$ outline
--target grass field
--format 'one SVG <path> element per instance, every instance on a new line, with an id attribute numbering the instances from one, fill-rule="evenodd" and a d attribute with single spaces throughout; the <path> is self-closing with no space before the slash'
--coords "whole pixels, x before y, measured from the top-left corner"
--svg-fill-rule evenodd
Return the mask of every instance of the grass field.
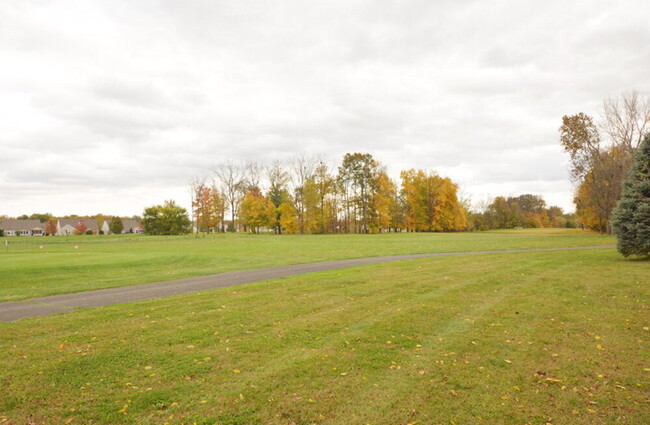
<path id="1" fill-rule="evenodd" d="M 4 251 L 0 250 L 0 301 L 11 301 L 42 296 L 154 282 L 222 272 L 318 261 L 396 254 L 482 250 L 537 248 L 614 244 L 614 238 L 580 230 L 540 229 L 539 230 L 444 234 L 413 233 L 409 234 L 294 236 L 252 235 L 218 235 L 206 237 L 149 237 L 138 235 L 13 238 L 6 238 L 9 244 Z"/>
<path id="2" fill-rule="evenodd" d="M 650 264 L 621 258 L 613 249 L 593 250 L 506 254 L 421 259 L 317 273 L 153 301 L 77 311 L 61 315 L 0 324 L 0 423 L 19 424 L 338 424 L 650 424 Z M 524 234 L 491 233 L 500 248 L 521 248 L 526 242 L 539 246 L 576 244 L 575 235 L 529 233 Z M 495 248 L 487 241 L 464 245 L 473 235 L 432 235 L 430 246 L 418 239 L 404 238 L 406 249 L 474 250 Z M 358 256 L 382 253 L 394 239 L 387 238 Z M 582 243 L 593 246 L 603 239 L 594 236 Z M 188 245 L 216 242 L 180 240 Z M 245 237 L 228 243 L 248 243 Z M 323 255 L 334 255 L 335 248 L 331 247 Z M 555 236 L 562 242 L 548 242 Z"/>

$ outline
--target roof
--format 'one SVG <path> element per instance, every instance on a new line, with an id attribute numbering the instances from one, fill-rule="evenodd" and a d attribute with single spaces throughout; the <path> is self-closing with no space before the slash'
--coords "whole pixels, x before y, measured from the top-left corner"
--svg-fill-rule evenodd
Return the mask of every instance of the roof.
<path id="1" fill-rule="evenodd" d="M 93 231 L 98 232 L 99 230 L 96 220 L 93 218 L 76 218 L 74 219 L 59 219 L 60 226 L 61 228 L 67 225 L 72 226 L 70 227 L 76 228 L 82 222 L 88 229 Z"/>
<path id="2" fill-rule="evenodd" d="M 0 222 L 0 229 L 13 231 L 16 230 L 24 230 L 43 229 L 44 225 L 40 220 L 36 219 L 2 219 Z"/>
<path id="3" fill-rule="evenodd" d="M 123 228 L 126 229 L 136 229 L 141 227 L 141 224 L 139 220 L 133 219 L 122 219 Z"/>

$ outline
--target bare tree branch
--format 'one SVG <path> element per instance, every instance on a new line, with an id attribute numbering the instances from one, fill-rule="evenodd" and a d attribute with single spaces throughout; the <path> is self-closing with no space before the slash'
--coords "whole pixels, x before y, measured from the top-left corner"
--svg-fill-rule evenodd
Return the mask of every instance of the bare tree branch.
<path id="1" fill-rule="evenodd" d="M 606 99 L 603 103 L 603 118 L 602 129 L 610 138 L 613 144 L 623 148 L 625 152 L 630 154 L 639 147 L 645 135 L 650 129 L 650 96 L 646 93 L 634 90 L 624 93 L 621 98 L 611 99 Z"/>
<path id="2" fill-rule="evenodd" d="M 227 200 L 231 214 L 231 224 L 233 229 L 236 229 L 235 220 L 245 189 L 245 180 L 246 170 L 241 164 L 232 161 L 228 161 L 217 166 L 214 170 L 217 179 L 222 187 L 221 191 Z"/>

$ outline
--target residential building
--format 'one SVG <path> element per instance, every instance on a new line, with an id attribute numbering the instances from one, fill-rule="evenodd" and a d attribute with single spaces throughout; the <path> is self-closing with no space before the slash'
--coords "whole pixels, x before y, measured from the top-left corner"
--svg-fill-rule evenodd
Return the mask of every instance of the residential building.
<path id="1" fill-rule="evenodd" d="M 4 232 L 5 236 L 43 236 L 44 224 L 37 219 L 2 219 L 0 222 L 0 227 Z"/>
<path id="2" fill-rule="evenodd" d="M 122 232 L 123 234 L 130 233 L 143 233 L 143 230 L 140 221 L 136 219 L 122 219 L 123 228 Z"/>
<path id="3" fill-rule="evenodd" d="M 99 233 L 99 228 L 97 222 L 94 218 L 77 218 L 73 219 L 58 219 L 57 231 L 56 235 L 63 236 L 77 234 L 79 230 L 85 228 L 84 234 L 89 230 L 95 235 Z"/>

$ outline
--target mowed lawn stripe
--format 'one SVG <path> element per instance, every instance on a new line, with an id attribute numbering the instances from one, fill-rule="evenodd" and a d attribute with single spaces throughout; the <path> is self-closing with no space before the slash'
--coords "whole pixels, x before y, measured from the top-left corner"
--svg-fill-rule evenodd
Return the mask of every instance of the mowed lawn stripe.
<path id="1" fill-rule="evenodd" d="M 330 377 L 329 381 L 320 387 L 316 396 L 328 401 L 328 389 L 336 385 L 344 397 L 344 403 L 340 403 L 340 399 L 334 399 L 332 404 L 323 410 L 333 409 L 335 405 L 340 417 L 348 417 L 355 423 L 378 418 L 387 423 L 407 422 L 415 413 L 410 406 L 417 397 L 411 390 L 414 383 L 403 379 L 403 373 L 412 378 L 425 371 L 418 364 L 423 354 L 441 342 L 436 339 L 460 333 L 467 324 L 453 313 L 437 308 L 441 301 L 459 297 L 483 283 L 469 280 L 453 283 L 445 282 L 444 287 L 434 281 L 447 280 L 448 276 L 436 276 L 423 289 L 420 284 L 417 291 L 409 291 L 409 281 L 400 282 L 401 290 L 397 299 L 394 293 L 380 299 L 364 300 L 365 294 L 337 309 L 343 322 L 356 324 L 345 328 L 345 332 L 335 334 L 322 343 L 328 346 L 328 354 L 316 360 L 323 361 L 334 359 L 332 368 L 320 368 L 321 374 Z M 309 360 L 302 359 L 277 373 L 276 379 L 294 370 L 311 369 Z M 479 305 L 474 305 L 467 309 L 470 314 L 487 309 L 501 298 L 492 294 Z M 386 307 L 369 317 L 363 314 L 376 302 Z M 372 383 L 366 391 L 358 392 L 358 386 L 364 382 Z M 434 335 L 423 333 L 423 329 L 433 326 L 437 327 Z M 350 381 L 340 385 L 335 384 L 341 379 Z M 384 337 L 367 338 L 367 335 L 379 335 Z M 436 343 L 429 342 L 435 337 Z"/>
<path id="2" fill-rule="evenodd" d="M 466 255 L 536 252 L 613 248 L 610 246 L 590 246 L 586 247 L 568 247 L 510 250 L 475 251 L 385 256 L 294 265 L 226 273 L 142 285 L 113 288 L 29 299 L 18 302 L 0 303 L 0 321 L 10 321 L 28 317 L 35 317 L 65 312 L 77 307 L 99 307 L 117 304 L 172 296 L 224 287 L 235 286 L 253 282 L 327 270 L 331 270 L 355 266 L 421 258 Z"/>
<path id="3" fill-rule="evenodd" d="M 0 325 L 3 336 L 0 351 L 4 368 L 1 393 L 5 418 L 16 422 L 30 414 L 34 422 L 112 423 L 175 424 L 187 423 L 318 424 L 471 423 L 636 423 L 648 423 L 647 396 L 648 283 L 647 263 L 623 260 L 611 249 L 463 257 L 432 258 L 325 272 L 188 295 Z"/>
<path id="4" fill-rule="evenodd" d="M 0 251 L 0 301 L 15 301 L 52 295 L 181 279 L 218 273 L 354 258 L 409 254 L 604 245 L 614 244 L 614 238 L 576 229 L 532 229 L 519 230 L 445 234 L 439 233 L 412 233 L 365 235 L 254 235 L 236 234 L 203 236 L 165 237 L 117 235 L 98 236 L 9 238 L 8 252 Z"/>

